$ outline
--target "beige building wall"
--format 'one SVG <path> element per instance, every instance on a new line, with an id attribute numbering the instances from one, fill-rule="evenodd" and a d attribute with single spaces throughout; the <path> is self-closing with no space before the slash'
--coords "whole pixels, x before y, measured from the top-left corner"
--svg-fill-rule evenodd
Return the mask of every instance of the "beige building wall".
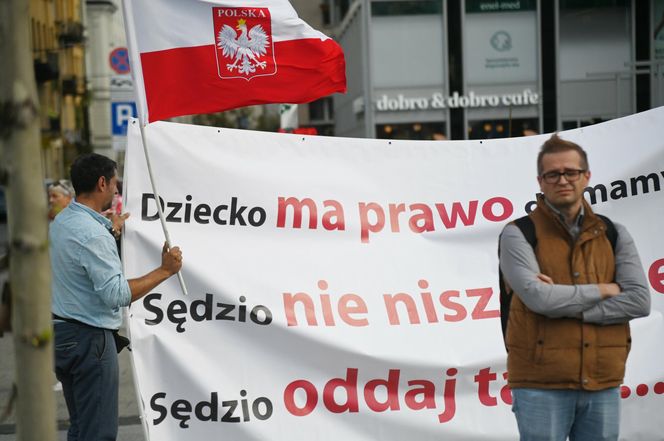
<path id="1" fill-rule="evenodd" d="M 46 179 L 57 179 L 66 177 L 68 164 L 85 143 L 85 122 L 84 113 L 86 88 L 85 81 L 85 66 L 84 29 L 82 17 L 83 10 L 81 0 L 30 0 L 29 6 L 31 21 L 31 40 L 40 109 L 42 140 L 42 159 Z"/>

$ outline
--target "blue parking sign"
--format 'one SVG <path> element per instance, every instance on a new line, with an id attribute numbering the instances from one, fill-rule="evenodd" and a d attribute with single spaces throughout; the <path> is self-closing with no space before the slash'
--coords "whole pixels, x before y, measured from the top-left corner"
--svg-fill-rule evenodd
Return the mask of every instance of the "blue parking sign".
<path id="1" fill-rule="evenodd" d="M 130 119 L 137 117 L 137 110 L 135 102 L 111 102 L 112 128 L 112 135 L 117 136 L 126 136 L 127 130 L 127 125 Z"/>

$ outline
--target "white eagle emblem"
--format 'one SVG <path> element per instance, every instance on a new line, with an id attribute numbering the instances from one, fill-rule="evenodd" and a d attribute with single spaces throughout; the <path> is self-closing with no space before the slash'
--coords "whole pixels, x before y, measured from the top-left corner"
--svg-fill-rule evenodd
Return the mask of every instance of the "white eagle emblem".
<path id="1" fill-rule="evenodd" d="M 226 64 L 226 67 L 230 73 L 237 69 L 239 74 L 248 76 L 255 72 L 257 68 L 266 69 L 266 61 L 259 60 L 266 55 L 269 44 L 269 38 L 262 25 L 258 24 L 248 29 L 245 19 L 239 19 L 236 29 L 241 32 L 239 36 L 231 26 L 224 24 L 217 36 L 218 41 L 217 46 L 222 52 L 223 56 L 227 58 L 234 58 L 234 62 Z"/>

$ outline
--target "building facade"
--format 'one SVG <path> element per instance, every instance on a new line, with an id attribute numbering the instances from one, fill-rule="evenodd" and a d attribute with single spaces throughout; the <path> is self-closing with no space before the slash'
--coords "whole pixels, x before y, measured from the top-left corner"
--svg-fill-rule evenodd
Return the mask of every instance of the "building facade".
<path id="1" fill-rule="evenodd" d="M 484 139 L 555 131 L 583 126 L 664 105 L 664 0 L 409 0 L 328 0 L 321 9 L 346 56 L 348 93 L 333 96 L 334 134 L 338 136 L 416 139 Z"/>
<path id="2" fill-rule="evenodd" d="M 66 177 L 66 166 L 79 151 L 86 148 L 88 136 L 86 106 L 87 105 L 85 59 L 84 11 L 80 0 L 30 0 L 29 4 L 32 48 L 36 83 L 39 100 L 42 134 L 42 160 L 46 178 L 54 179 Z"/>

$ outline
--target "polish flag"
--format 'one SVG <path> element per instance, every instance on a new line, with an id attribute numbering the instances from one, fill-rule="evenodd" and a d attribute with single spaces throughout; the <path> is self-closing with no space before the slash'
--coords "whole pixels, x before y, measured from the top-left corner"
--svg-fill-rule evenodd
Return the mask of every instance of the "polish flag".
<path id="1" fill-rule="evenodd" d="M 177 116 L 216 112 L 249 105 L 272 103 L 304 103 L 338 92 L 346 92 L 345 62 L 342 50 L 336 42 L 302 21 L 287 0 L 124 0 L 124 20 L 137 96 L 139 119 L 146 123 Z"/>

